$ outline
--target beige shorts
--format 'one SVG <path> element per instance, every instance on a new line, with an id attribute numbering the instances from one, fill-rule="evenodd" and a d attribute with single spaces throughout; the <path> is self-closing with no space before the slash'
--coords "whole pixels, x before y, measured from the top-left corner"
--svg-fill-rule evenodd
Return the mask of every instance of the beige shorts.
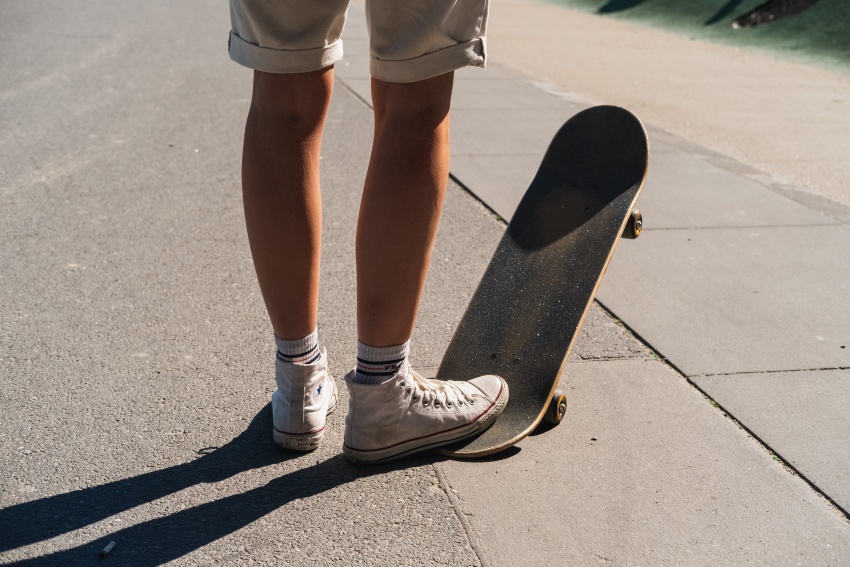
<path id="1" fill-rule="evenodd" d="M 370 72 L 373 77 L 388 82 L 410 82 L 422 80 L 467 66 L 484 66 L 486 55 L 485 35 L 489 0 L 366 0 L 366 13 L 370 39 Z M 272 73 L 295 73 L 319 70 L 340 61 L 343 54 L 343 43 L 340 38 L 345 21 L 349 0 L 230 0 L 232 28 L 229 44 L 230 58 L 249 68 Z"/>

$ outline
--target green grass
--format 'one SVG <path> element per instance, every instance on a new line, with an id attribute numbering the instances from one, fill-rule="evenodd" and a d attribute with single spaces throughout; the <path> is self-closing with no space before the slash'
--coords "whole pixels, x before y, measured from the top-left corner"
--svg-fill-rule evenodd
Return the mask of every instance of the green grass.
<path id="1" fill-rule="evenodd" d="M 850 3 L 846 0 L 820 0 L 804 12 L 751 28 L 735 29 L 731 27 L 732 21 L 762 4 L 764 0 L 546 0 L 551 3 L 597 14 L 604 17 L 636 22 L 677 32 L 692 37 L 748 49 L 767 51 L 782 58 L 844 72 L 850 72 Z"/>

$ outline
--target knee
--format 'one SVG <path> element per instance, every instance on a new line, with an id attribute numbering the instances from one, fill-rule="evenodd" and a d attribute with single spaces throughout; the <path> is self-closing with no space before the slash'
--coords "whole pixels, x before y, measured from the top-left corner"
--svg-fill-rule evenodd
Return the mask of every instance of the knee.
<path id="1" fill-rule="evenodd" d="M 272 74 L 255 71 L 254 82 L 250 113 L 253 118 L 291 130 L 311 131 L 323 122 L 328 108 L 332 91 L 332 70 L 328 68 L 316 72 L 292 74 Z"/>
<path id="2" fill-rule="evenodd" d="M 376 123 L 379 128 L 383 125 L 397 125 L 401 123 L 423 126 L 436 126 L 443 122 L 448 114 L 451 100 L 452 74 L 449 74 L 415 83 L 389 83 L 373 79 L 373 100 Z"/>

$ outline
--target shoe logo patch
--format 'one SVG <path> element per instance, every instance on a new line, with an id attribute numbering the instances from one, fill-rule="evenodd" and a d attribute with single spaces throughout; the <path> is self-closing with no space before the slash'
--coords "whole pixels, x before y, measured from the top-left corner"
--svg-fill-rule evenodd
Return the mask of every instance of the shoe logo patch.
<path id="1" fill-rule="evenodd" d="M 319 386 L 317 390 L 317 395 L 321 395 L 321 393 L 323 386 Z"/>

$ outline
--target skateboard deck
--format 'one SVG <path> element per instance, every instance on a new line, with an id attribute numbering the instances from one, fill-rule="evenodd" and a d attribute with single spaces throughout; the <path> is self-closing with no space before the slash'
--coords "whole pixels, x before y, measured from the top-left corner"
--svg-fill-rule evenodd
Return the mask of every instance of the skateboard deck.
<path id="1" fill-rule="evenodd" d="M 639 119 L 621 107 L 599 106 L 580 112 L 568 120 L 555 135 L 531 184 L 520 203 L 450 343 L 436 374 L 441 380 L 465 380 L 490 373 L 503 377 L 509 385 L 509 403 L 494 424 L 479 436 L 440 448 L 439 453 L 457 457 L 481 457 L 507 449 L 531 433 L 549 411 L 553 412 L 551 421 L 557 424 L 566 408 L 566 399 L 555 389 L 566 361 L 619 239 L 623 236 L 634 238 L 641 232 L 642 220 L 633 207 L 646 177 L 649 149 L 645 131 Z"/>

